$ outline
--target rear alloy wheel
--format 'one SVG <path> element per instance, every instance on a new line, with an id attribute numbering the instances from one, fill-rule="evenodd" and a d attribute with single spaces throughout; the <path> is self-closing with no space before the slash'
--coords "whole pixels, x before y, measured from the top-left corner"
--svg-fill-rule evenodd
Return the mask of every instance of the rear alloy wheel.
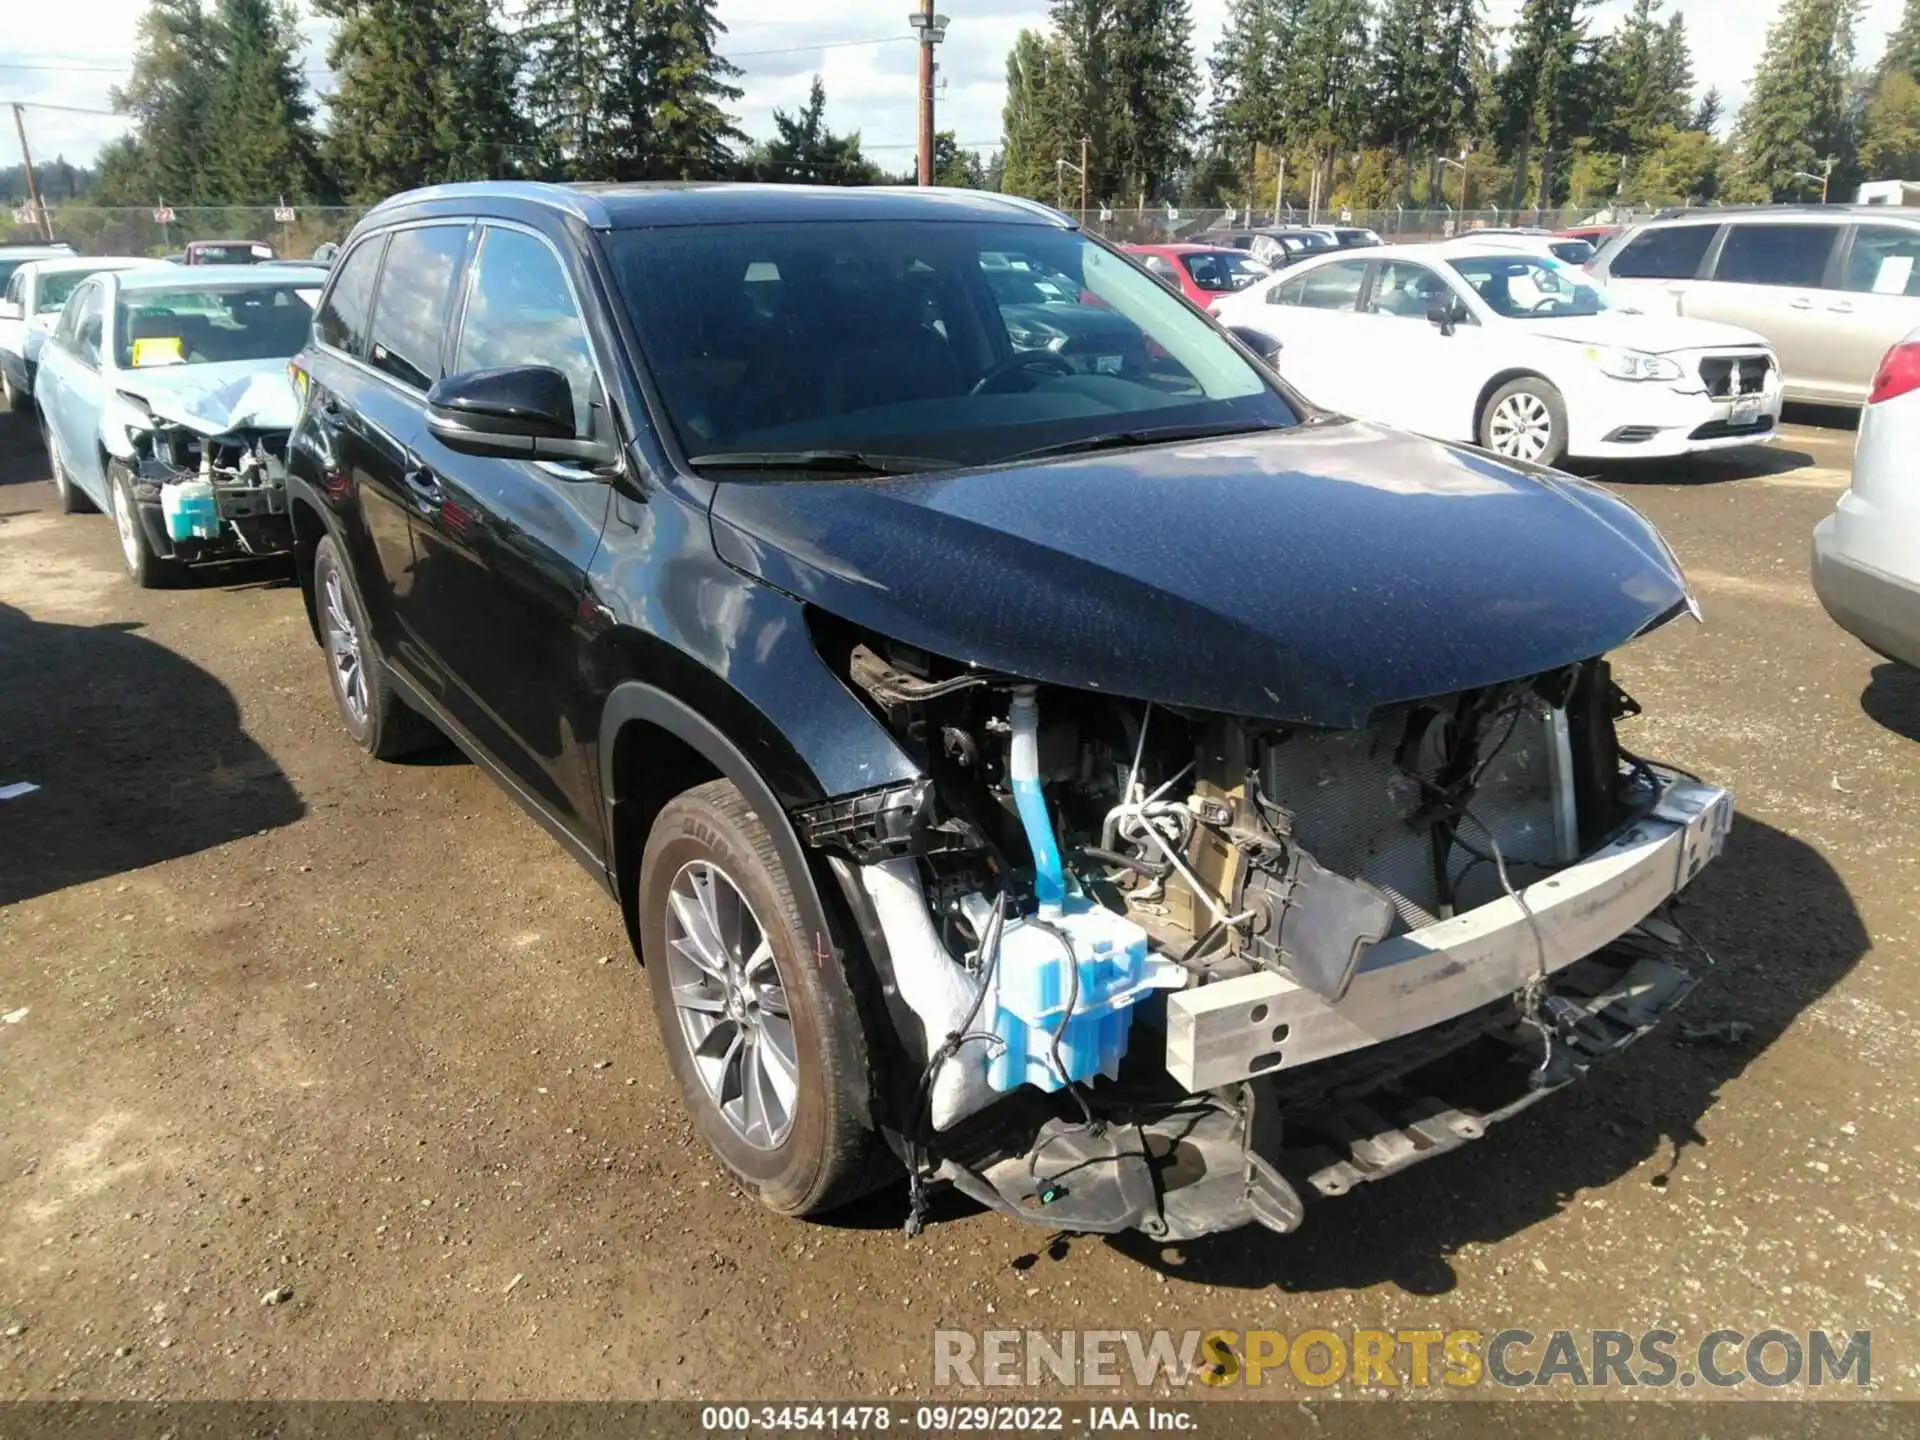
<path id="1" fill-rule="evenodd" d="M 329 682 L 343 723 L 356 744 L 375 758 L 393 760 L 440 742 L 442 738 L 432 722 L 406 704 L 393 687 L 367 622 L 365 608 L 331 535 L 321 539 L 314 555 L 312 607 L 327 660 Z"/>
<path id="2" fill-rule="evenodd" d="M 1546 465 L 1556 465 L 1566 452 L 1567 426 L 1564 402 L 1556 388 L 1542 378 L 1522 377 L 1500 388 L 1489 399 L 1480 417 L 1480 440 L 1483 447 L 1509 458 Z"/>
<path id="3" fill-rule="evenodd" d="M 640 938 L 656 1015 L 674 1074 L 695 1124 L 720 1161 L 776 1213 L 815 1215 L 852 1200 L 898 1170 L 870 1123 L 868 1047 L 857 1004 L 841 964 L 816 949 L 825 939 L 811 935 L 767 827 L 732 782 L 716 779 L 682 794 L 664 805 L 647 839 L 638 879 Z"/>
<path id="4" fill-rule="evenodd" d="M 109 462 L 106 474 L 109 503 L 127 570 L 134 583 L 142 589 L 168 588 L 180 584 L 185 577 L 186 567 L 176 559 L 159 555 L 153 549 L 139 516 L 138 503 L 133 496 L 131 474 L 120 461 Z"/>
<path id="5" fill-rule="evenodd" d="M 43 423 L 42 428 L 43 445 L 46 452 L 60 512 L 64 514 L 80 514 L 93 512 L 95 508 L 89 499 L 71 480 L 52 430 Z"/>

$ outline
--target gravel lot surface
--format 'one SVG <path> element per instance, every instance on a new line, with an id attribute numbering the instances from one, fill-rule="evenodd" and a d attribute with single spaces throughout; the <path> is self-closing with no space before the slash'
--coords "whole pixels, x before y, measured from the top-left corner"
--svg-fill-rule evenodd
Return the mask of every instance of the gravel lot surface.
<path id="1" fill-rule="evenodd" d="M 1919 1399 L 1920 1010 L 1912 975 L 1920 918 L 1920 678 L 1881 662 L 1826 620 L 1806 579 L 1809 532 L 1846 483 L 1851 433 L 1794 424 L 1772 449 L 1603 476 L 1659 523 L 1696 581 L 1707 619 L 1673 625 L 1618 657 L 1619 677 L 1646 707 L 1627 743 L 1734 787 L 1742 818 L 1686 913 L 1719 965 L 1686 1010 L 1619 1064 L 1464 1150 L 1318 1209 L 1294 1237 L 1247 1231 L 1174 1249 L 1050 1234 L 945 1198 L 920 1239 L 903 1239 L 904 1186 L 822 1226 L 770 1219 L 725 1181 L 693 1139 L 656 1042 L 646 989 L 612 904 L 485 776 L 450 752 L 396 767 L 365 760 L 340 731 L 297 593 L 277 569 L 229 571 L 181 591 L 141 593 L 124 578 L 108 519 L 58 516 L 29 417 L 0 415 L 0 780 L 41 786 L 0 813 L 0 1397 L 912 1397 L 930 1392 L 933 1328 L 1530 1328 L 1873 1330 L 1873 1394 Z"/>

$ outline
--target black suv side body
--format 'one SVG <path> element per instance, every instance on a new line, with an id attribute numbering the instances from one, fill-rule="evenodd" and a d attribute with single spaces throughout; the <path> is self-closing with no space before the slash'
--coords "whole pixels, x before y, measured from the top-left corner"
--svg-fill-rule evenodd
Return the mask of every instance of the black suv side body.
<path id="1" fill-rule="evenodd" d="M 1052 210 L 1004 197 L 947 192 L 708 186 L 605 190 L 487 183 L 409 192 L 374 209 L 340 250 L 294 373 L 303 406 L 289 444 L 288 498 L 303 592 L 343 721 L 358 745 L 385 758 L 446 735 L 487 771 L 617 899 L 647 972 L 664 1046 L 700 1131 L 731 1171 L 781 1213 L 817 1213 L 899 1170 L 943 1182 L 1040 1224 L 1180 1238 L 1252 1222 L 1290 1230 L 1302 1212 L 1285 1147 L 1356 1146 L 1311 1186 L 1333 1195 L 1385 1150 L 1424 1159 L 1482 1133 L 1479 1120 L 1393 1135 L 1313 1122 L 1336 1092 L 1347 1097 L 1483 1040 L 1510 1058 L 1553 997 L 1540 940 L 1570 926 L 1558 967 L 1633 929 L 1719 850 L 1726 795 L 1621 756 L 1612 721 L 1626 711 L 1601 656 L 1690 608 L 1672 552 L 1632 509 L 1597 486 L 1317 413 L 1215 323 Z M 1519 930 L 1508 927 L 1484 845 L 1555 877 Z M 1604 1050 L 1624 1046 L 1688 986 L 1645 936 L 1616 964 L 1666 967 Z M 1480 1100 L 1485 1117 L 1517 1112 L 1598 1056 L 1560 1046 L 1519 1094 Z M 1473 921 L 1477 959 L 1408 937 L 1454 913 Z M 1604 1014 L 1615 960 L 1603 949 L 1580 974 L 1580 1004 Z M 988 282 L 1011 271 L 1047 284 L 1011 304 Z"/>

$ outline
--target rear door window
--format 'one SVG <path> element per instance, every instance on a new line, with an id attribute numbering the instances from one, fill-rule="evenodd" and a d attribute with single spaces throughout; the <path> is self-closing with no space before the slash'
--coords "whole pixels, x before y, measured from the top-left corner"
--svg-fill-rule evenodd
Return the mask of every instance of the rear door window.
<path id="1" fill-rule="evenodd" d="M 386 237 L 380 234 L 359 243 L 336 269 L 332 287 L 316 320 L 316 335 L 322 343 L 354 356 L 360 356 L 364 350 L 379 259 Z"/>
<path id="2" fill-rule="evenodd" d="M 1843 289 L 1860 293 L 1920 296 L 1920 231 L 1900 226 L 1867 224 L 1857 227 L 1842 280 Z"/>
<path id="3" fill-rule="evenodd" d="M 463 223 L 425 226 L 395 231 L 389 242 L 373 310 L 368 358 L 373 365 L 413 389 L 426 390 L 441 374 L 440 355 L 453 278 L 466 249 L 468 227 Z"/>
<path id="4" fill-rule="evenodd" d="M 1839 226 L 1822 224 L 1742 223 L 1733 225 L 1723 245 L 1713 278 L 1721 282 L 1815 289 L 1822 284 Z"/>
<path id="5" fill-rule="evenodd" d="M 1356 308 L 1367 266 L 1367 261 L 1349 261 L 1322 265 L 1295 277 L 1269 292 L 1269 303 L 1321 310 L 1352 311 Z"/>
<path id="6" fill-rule="evenodd" d="M 1687 279 L 1696 277 L 1718 227 L 1717 223 L 1650 229 L 1629 241 L 1614 258 L 1609 268 L 1610 274 L 1618 278 Z"/>

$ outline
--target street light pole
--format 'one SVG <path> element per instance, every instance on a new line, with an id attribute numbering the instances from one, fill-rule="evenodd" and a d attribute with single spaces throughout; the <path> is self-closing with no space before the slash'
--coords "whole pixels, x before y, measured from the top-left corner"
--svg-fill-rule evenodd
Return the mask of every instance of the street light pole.
<path id="1" fill-rule="evenodd" d="M 23 107 L 19 102 L 12 102 L 12 108 L 23 159 L 24 176 L 30 202 L 35 214 L 35 228 L 43 239 L 50 241 L 52 237 L 50 219 L 40 197 L 24 124 Z"/>
<path id="2" fill-rule="evenodd" d="M 943 40 L 948 17 L 934 13 L 934 0 L 921 0 L 921 8 L 908 16 L 909 24 L 918 33 L 920 46 L 919 69 L 918 163 L 917 183 L 924 188 L 933 184 L 935 121 L 935 79 L 934 48 Z"/>
<path id="3" fill-rule="evenodd" d="M 1459 170 L 1462 176 L 1462 197 L 1460 209 L 1463 221 L 1468 207 L 1468 171 L 1463 161 L 1467 152 L 1463 152 L 1463 160 L 1455 160 L 1444 156 L 1438 157 L 1441 165 Z M 1442 199 L 1444 204 L 1444 193 Z"/>

